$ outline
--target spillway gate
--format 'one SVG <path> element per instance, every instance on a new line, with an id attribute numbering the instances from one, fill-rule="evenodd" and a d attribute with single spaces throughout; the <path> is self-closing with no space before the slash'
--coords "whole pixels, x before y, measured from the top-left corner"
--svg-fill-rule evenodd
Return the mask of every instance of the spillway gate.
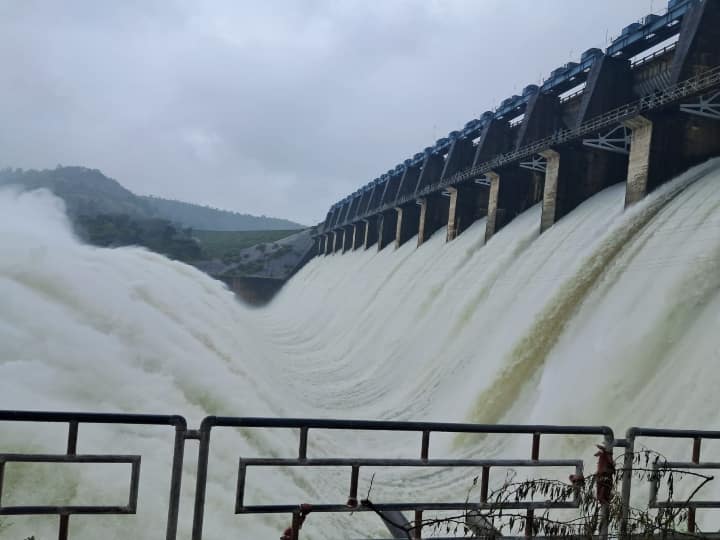
<path id="1" fill-rule="evenodd" d="M 703 440 L 720 440 L 720 431 L 677 430 L 633 427 L 628 430 L 624 439 L 616 439 L 611 428 L 603 426 L 501 425 L 449 423 L 236 417 L 205 417 L 198 430 L 188 429 L 186 420 L 181 415 L 161 415 L 20 411 L 0 411 L 0 425 L 22 422 L 36 424 L 67 423 L 67 445 L 65 454 L 17 453 L 0 453 L 0 516 L 27 515 L 58 515 L 58 540 L 71 538 L 70 517 L 74 515 L 135 514 L 137 510 L 142 455 L 77 454 L 78 439 L 83 425 L 92 424 L 127 426 L 147 426 L 172 430 L 173 449 L 165 540 L 175 540 L 178 535 L 178 518 L 185 447 L 189 440 L 199 441 L 191 539 L 202 540 L 212 432 L 224 429 L 294 430 L 297 434 L 297 455 L 291 458 L 238 456 L 237 483 L 234 505 L 235 514 L 287 514 L 289 526 L 282 538 L 298 540 L 303 521 L 308 513 L 336 513 L 375 512 L 380 516 L 398 516 L 400 512 L 410 512 L 413 518 L 404 534 L 410 539 L 421 538 L 425 527 L 424 512 L 441 511 L 460 511 L 467 515 L 490 509 L 517 513 L 525 522 L 525 537 L 542 537 L 532 527 L 534 513 L 541 509 L 579 509 L 580 501 L 576 491 L 568 500 L 506 500 L 500 503 L 488 499 L 491 470 L 496 469 L 521 469 L 566 468 L 573 478 L 583 478 L 586 463 L 581 459 L 541 457 L 541 441 L 547 437 L 596 437 L 602 452 L 619 448 L 622 464 L 619 503 L 621 516 L 617 536 L 630 538 L 628 524 L 633 483 L 637 484 L 636 448 L 639 439 L 686 439 L 692 444 L 691 461 L 671 460 L 662 466 L 687 470 L 720 469 L 720 463 L 700 461 L 700 451 Z M 128 504 L 119 506 L 47 505 L 4 505 L 2 501 L 5 467 L 10 463 L 125 464 L 130 466 Z M 479 498 L 454 502 L 423 501 L 415 502 L 402 500 L 375 504 L 360 500 L 358 494 L 358 481 L 361 469 L 374 467 L 392 468 L 407 467 L 428 469 L 463 468 L 478 471 Z M 255 505 L 246 503 L 245 496 L 248 489 L 247 470 L 267 467 L 346 467 L 349 471 L 347 500 L 327 504 L 310 504 L 306 501 L 290 504 Z M 418 434 L 418 458 L 327 457 L 315 458 L 308 456 L 308 440 L 314 432 L 409 432 Z M 431 436 L 441 433 L 455 435 L 487 435 L 529 436 L 528 459 L 435 458 L 430 455 Z M 719 500 L 702 500 L 658 501 L 659 484 L 658 475 L 652 475 L 643 482 L 650 485 L 649 508 L 670 508 L 687 509 L 687 532 L 695 533 L 696 509 L 720 508 Z M 608 504 L 600 504 L 599 537 L 608 538 Z"/>

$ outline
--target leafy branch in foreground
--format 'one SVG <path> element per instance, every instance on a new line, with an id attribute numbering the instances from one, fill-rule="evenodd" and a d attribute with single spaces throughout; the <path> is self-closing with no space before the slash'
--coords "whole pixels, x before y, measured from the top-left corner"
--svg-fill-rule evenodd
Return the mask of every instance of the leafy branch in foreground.
<path id="1" fill-rule="evenodd" d="M 370 498 L 371 485 L 366 498 L 360 504 L 377 513 L 385 521 L 408 534 L 409 539 L 417 529 L 469 538 L 491 538 L 503 536 L 542 535 L 558 537 L 589 537 L 606 532 L 616 535 L 623 531 L 636 537 L 650 538 L 669 533 L 697 536 L 700 532 L 694 522 L 690 528 L 690 512 L 687 506 L 714 477 L 694 471 L 669 467 L 665 458 L 659 453 L 646 449 L 633 453 L 632 478 L 652 483 L 667 492 L 667 500 L 660 508 L 624 506 L 618 489 L 624 471 L 603 447 L 599 447 L 597 473 L 588 476 L 571 475 L 567 482 L 545 478 L 518 480 L 515 470 L 508 472 L 502 484 L 488 492 L 485 505 L 471 502 L 471 498 L 477 495 L 478 477 L 474 478 L 466 497 L 466 508 L 459 514 L 425 519 L 418 523 L 395 523 L 375 507 Z M 517 509 L 508 509 L 512 504 L 542 502 L 544 507 L 527 514 L 519 514 Z M 677 502 L 675 498 L 679 480 L 696 481 L 689 489 L 689 494 Z M 568 507 L 571 502 L 575 506 L 570 517 L 558 515 L 558 508 Z"/>

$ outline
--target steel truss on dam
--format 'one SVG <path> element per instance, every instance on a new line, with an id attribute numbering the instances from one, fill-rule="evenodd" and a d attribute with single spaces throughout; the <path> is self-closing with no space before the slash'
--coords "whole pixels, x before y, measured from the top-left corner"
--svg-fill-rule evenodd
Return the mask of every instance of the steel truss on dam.
<path id="1" fill-rule="evenodd" d="M 425 512 L 455 510 L 470 515 L 493 509 L 515 514 L 525 521 L 525 537 L 543 537 L 533 533 L 531 525 L 537 510 L 578 509 L 581 503 L 577 493 L 569 500 L 528 500 L 493 502 L 488 497 L 492 469 L 527 468 L 562 468 L 580 479 L 586 469 L 583 459 L 541 455 L 541 441 L 555 437 L 573 438 L 593 436 L 609 457 L 615 449 L 622 458 L 619 531 L 608 531 L 609 502 L 601 504 L 598 538 L 607 538 L 610 533 L 630 538 L 628 524 L 632 489 L 649 487 L 649 508 L 688 509 L 687 527 L 689 533 L 696 533 L 696 509 L 720 509 L 720 500 L 659 500 L 659 478 L 656 474 L 641 479 L 634 473 L 648 466 L 636 461 L 636 450 L 649 440 L 674 439 L 687 440 L 689 460 L 681 458 L 650 466 L 677 469 L 720 469 L 720 463 L 700 461 L 702 441 L 720 440 L 720 431 L 630 428 L 623 439 L 616 438 L 611 427 L 600 426 L 498 425 L 380 421 L 222 417 L 209 416 L 202 421 L 199 429 L 188 429 L 186 420 L 180 415 L 156 415 L 21 411 L 0 411 L 0 429 L 11 423 L 68 424 L 67 447 L 65 454 L 0 453 L 0 515 L 59 515 L 58 540 L 70 539 L 70 515 L 135 514 L 138 508 L 141 455 L 83 454 L 77 452 L 81 426 L 92 425 L 146 426 L 173 430 L 168 437 L 173 449 L 165 539 L 175 540 L 177 536 L 184 454 L 187 441 L 199 441 L 193 519 L 192 540 L 202 540 L 212 432 L 225 429 L 246 430 L 291 430 L 297 434 L 297 452 L 290 458 L 266 457 L 248 458 L 238 455 L 235 514 L 287 514 L 289 527 L 284 537 L 297 540 L 305 517 L 311 513 L 337 513 L 374 512 L 381 516 L 394 538 L 422 538 Z M 130 466 L 128 504 L 121 506 L 10 506 L 2 504 L 4 473 L 9 463 L 126 464 Z M 436 469 L 463 468 L 473 470 L 479 479 L 479 495 L 476 500 L 468 499 L 464 486 L 458 486 L 458 493 L 463 499 L 457 502 L 440 502 L 429 500 L 423 502 L 397 501 L 371 505 L 358 499 L 360 469 L 369 467 Z M 246 505 L 245 496 L 248 489 L 247 469 L 264 467 L 320 468 L 343 467 L 348 469 L 348 499 L 331 504 L 306 504 L 312 501 L 299 501 L 295 504 Z M 415 433 L 418 437 L 418 458 L 313 457 L 307 452 L 311 433 L 347 431 L 357 436 L 362 432 Z M 431 436 L 438 433 L 517 436 L 528 436 L 528 459 L 435 458 L 430 456 Z M 413 512 L 406 531 L 397 525 L 403 511 Z M 242 519 L 238 519 L 237 531 L 243 531 Z"/>
<path id="2" fill-rule="evenodd" d="M 579 63 L 572 62 L 554 71 L 542 86 L 528 85 L 521 95 L 505 99 L 499 108 L 470 122 L 332 206 L 316 234 L 316 251 L 320 254 L 394 244 L 397 248 L 415 235 L 419 245 L 443 226 L 449 242 L 478 219 L 487 218 L 485 236 L 487 240 L 516 216 L 536 203 L 542 203 L 541 233 L 597 192 L 619 181 L 626 180 L 626 205 L 634 204 L 658 186 L 692 166 L 720 153 L 720 0 L 671 0 L 665 15 L 647 15 L 641 22 L 628 25 L 606 51 L 591 49 L 583 53 Z"/>

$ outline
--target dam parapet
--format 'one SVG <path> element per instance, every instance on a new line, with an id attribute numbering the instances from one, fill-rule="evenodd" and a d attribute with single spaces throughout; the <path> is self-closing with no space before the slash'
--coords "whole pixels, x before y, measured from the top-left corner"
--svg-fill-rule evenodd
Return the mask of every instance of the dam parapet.
<path id="1" fill-rule="evenodd" d="M 486 240 L 530 206 L 542 203 L 541 233 L 586 200 L 612 184 L 626 182 L 626 206 L 631 205 L 687 168 L 720 154 L 720 2 L 716 0 L 671 0 L 664 15 L 650 15 L 626 27 L 605 51 L 589 48 L 579 59 L 554 70 L 541 86 L 528 85 L 522 93 L 506 99 L 495 111 L 489 111 L 388 171 L 330 208 L 315 237 L 317 252 L 326 254 L 360 248 L 400 246 L 416 235 L 419 246 L 443 226 L 450 242 L 477 220 L 487 216 Z M 366 231 L 364 242 L 343 239 L 353 235 L 356 227 Z"/>

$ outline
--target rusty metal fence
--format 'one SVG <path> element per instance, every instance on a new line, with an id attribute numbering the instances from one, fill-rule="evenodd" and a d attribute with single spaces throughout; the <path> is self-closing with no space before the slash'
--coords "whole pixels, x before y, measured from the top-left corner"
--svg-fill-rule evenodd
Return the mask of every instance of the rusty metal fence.
<path id="1" fill-rule="evenodd" d="M 283 537 L 298 540 L 307 505 L 297 504 L 252 505 L 246 503 L 249 469 L 273 467 L 346 467 L 348 471 L 347 499 L 327 504 L 312 504 L 312 513 L 376 512 L 380 515 L 406 511 L 412 513 L 414 529 L 408 533 L 414 538 L 422 538 L 423 512 L 435 511 L 479 512 L 490 509 L 520 513 L 525 521 L 525 537 L 534 537 L 532 527 L 534 512 L 539 509 L 577 509 L 581 503 L 577 494 L 570 500 L 526 500 L 497 502 L 487 499 L 492 468 L 568 468 L 576 476 L 582 476 L 584 471 L 583 459 L 560 459 L 541 455 L 541 440 L 548 436 L 595 436 L 605 449 L 621 448 L 624 455 L 620 501 L 621 509 L 620 536 L 627 535 L 636 445 L 641 438 L 687 439 L 692 442 L 690 461 L 668 461 L 661 466 L 685 469 L 720 469 L 720 463 L 700 461 L 700 451 L 703 439 L 720 439 L 720 431 L 705 431 L 631 428 L 624 439 L 616 439 L 612 430 L 604 426 L 492 425 L 473 424 L 346 420 L 208 417 L 203 420 L 198 430 L 188 429 L 186 419 L 177 415 L 149 415 L 16 411 L 0 411 L 0 443 L 4 427 L 8 422 L 63 423 L 68 425 L 67 450 L 62 454 L 0 453 L 0 515 L 55 515 L 59 516 L 58 539 L 70 539 L 70 516 L 77 514 L 135 514 L 137 510 L 142 456 L 113 454 L 78 454 L 77 445 L 82 426 L 86 424 L 162 426 L 174 428 L 172 467 L 170 474 L 169 499 L 165 540 L 176 540 L 184 454 L 187 439 L 199 441 L 191 540 L 202 540 L 212 431 L 224 429 L 294 430 L 297 434 L 297 454 L 291 458 L 237 456 L 237 486 L 234 502 L 235 514 L 287 514 L 290 526 Z M 126 464 L 130 466 L 130 486 L 127 505 L 119 506 L 6 506 L 2 503 L 5 466 L 9 463 L 27 463 Z M 367 467 L 457 468 L 475 469 L 479 480 L 479 497 L 473 501 L 440 502 L 431 500 L 419 502 L 401 501 L 363 505 L 358 501 L 358 480 L 362 469 Z M 419 440 L 417 458 L 315 457 L 308 455 L 308 441 L 315 432 L 394 432 L 417 433 Z M 430 455 L 430 438 L 437 433 L 488 435 L 528 436 L 528 459 L 474 459 L 435 458 Z M 720 508 L 720 500 L 658 501 L 658 476 L 651 476 L 649 508 L 688 508 L 688 532 L 696 531 L 696 508 Z M 603 506 L 599 529 L 601 538 L 608 535 L 607 506 Z"/>

